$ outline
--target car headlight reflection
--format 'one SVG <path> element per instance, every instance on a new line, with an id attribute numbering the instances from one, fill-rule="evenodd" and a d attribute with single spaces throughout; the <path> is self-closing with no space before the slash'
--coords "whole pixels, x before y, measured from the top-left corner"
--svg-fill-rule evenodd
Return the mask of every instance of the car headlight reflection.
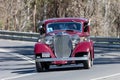
<path id="1" fill-rule="evenodd" d="M 45 37 L 45 42 L 44 40 L 45 44 L 51 45 L 52 43 L 53 45 L 53 37 L 52 36 L 49 36 Z"/>

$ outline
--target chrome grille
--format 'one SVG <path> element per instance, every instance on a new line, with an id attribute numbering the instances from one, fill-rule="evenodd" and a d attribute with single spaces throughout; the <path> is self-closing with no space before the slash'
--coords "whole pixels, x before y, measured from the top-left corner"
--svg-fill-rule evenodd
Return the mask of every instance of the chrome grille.
<path id="1" fill-rule="evenodd" d="M 72 49 L 72 42 L 69 35 L 56 35 L 54 38 L 54 51 L 57 58 L 65 58 L 66 56 L 66 58 L 70 56 Z"/>

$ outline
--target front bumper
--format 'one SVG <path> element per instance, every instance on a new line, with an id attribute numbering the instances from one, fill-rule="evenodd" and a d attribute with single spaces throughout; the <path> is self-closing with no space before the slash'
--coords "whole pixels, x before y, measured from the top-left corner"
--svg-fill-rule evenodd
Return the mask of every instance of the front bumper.
<path id="1" fill-rule="evenodd" d="M 35 61 L 38 62 L 47 62 L 60 61 L 81 61 L 88 60 L 88 57 L 86 56 L 84 57 L 75 57 L 63 58 L 36 58 Z"/>

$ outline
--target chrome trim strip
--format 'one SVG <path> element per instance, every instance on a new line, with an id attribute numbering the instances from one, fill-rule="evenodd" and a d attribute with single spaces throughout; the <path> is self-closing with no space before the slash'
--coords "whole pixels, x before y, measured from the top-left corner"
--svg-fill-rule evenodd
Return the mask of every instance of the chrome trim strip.
<path id="1" fill-rule="evenodd" d="M 71 61 L 75 61 L 73 60 L 79 61 L 80 59 L 80 61 L 84 60 L 88 60 L 88 57 L 70 57 L 68 58 L 36 58 L 35 61 L 38 62 L 46 62 L 59 61 L 66 61 L 64 60 Z"/>

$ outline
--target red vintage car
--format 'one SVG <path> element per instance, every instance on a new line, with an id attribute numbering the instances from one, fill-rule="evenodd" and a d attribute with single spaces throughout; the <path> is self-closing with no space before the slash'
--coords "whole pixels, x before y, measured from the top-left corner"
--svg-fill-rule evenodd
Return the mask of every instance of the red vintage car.
<path id="1" fill-rule="evenodd" d="M 76 64 L 83 63 L 84 68 L 87 69 L 91 68 L 93 64 L 94 56 L 94 51 L 93 42 L 94 41 L 90 40 L 90 31 L 89 20 L 84 18 L 51 18 L 53 19 L 48 19 L 42 22 L 42 23 L 39 30 L 42 37 L 39 40 L 35 45 L 34 50 L 35 56 L 36 68 L 37 72 L 42 72 L 40 71 L 48 70 L 50 65 L 56 65 L 60 66 L 68 64 Z"/>

